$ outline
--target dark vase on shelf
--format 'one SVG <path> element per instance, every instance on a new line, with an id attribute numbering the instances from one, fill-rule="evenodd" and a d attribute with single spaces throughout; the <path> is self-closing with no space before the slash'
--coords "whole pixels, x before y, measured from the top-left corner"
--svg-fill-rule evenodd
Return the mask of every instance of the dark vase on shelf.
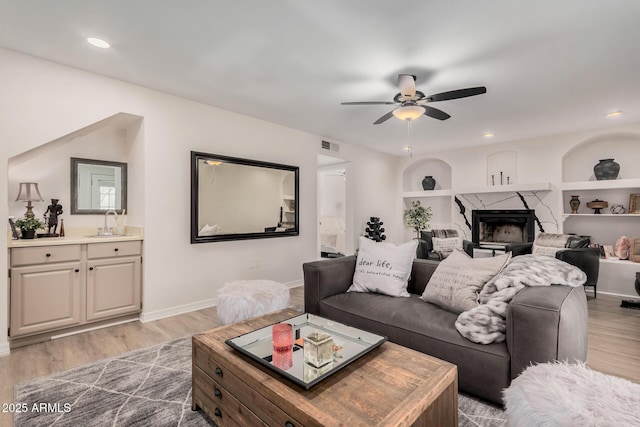
<path id="1" fill-rule="evenodd" d="M 422 181 L 422 186 L 424 190 L 434 190 L 436 184 L 436 180 L 431 176 L 425 176 L 425 177 Z"/>
<path id="2" fill-rule="evenodd" d="M 577 214 L 578 213 L 578 209 L 581 203 L 578 195 L 572 195 L 570 200 L 569 203 L 571 209 L 571 213 L 573 214 Z"/>
<path id="3" fill-rule="evenodd" d="M 620 170 L 620 165 L 612 159 L 601 159 L 598 164 L 594 165 L 594 174 L 597 180 L 613 180 L 617 178 Z"/>

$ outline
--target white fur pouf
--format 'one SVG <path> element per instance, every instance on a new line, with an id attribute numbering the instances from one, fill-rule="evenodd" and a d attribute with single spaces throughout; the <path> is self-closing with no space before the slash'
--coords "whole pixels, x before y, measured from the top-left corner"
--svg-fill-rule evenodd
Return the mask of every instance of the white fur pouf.
<path id="1" fill-rule="evenodd" d="M 217 310 L 218 318 L 222 325 L 234 323 L 288 307 L 289 303 L 289 290 L 284 284 L 269 280 L 241 280 L 226 283 L 218 292 Z"/>
<path id="2" fill-rule="evenodd" d="M 586 367 L 583 363 L 573 364 L 555 362 L 557 363 L 544 363 L 528 367 L 520 376 L 513 380 L 509 388 L 503 391 L 509 427 L 552 426 L 596 426 L 600 427 L 629 426 L 640 426 L 640 384 L 636 384 L 621 378 L 594 371 Z"/>

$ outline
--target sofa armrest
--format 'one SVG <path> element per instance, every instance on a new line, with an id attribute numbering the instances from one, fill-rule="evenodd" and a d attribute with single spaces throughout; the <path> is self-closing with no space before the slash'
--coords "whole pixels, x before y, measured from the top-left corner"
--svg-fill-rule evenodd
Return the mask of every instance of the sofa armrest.
<path id="1" fill-rule="evenodd" d="M 587 274 L 587 280 L 584 285 L 587 286 L 593 286 L 597 285 L 600 261 L 600 252 L 599 248 L 577 248 L 564 250 L 556 252 L 556 258 L 579 268 Z"/>
<path id="2" fill-rule="evenodd" d="M 531 254 L 532 252 L 533 243 L 519 243 L 517 244 L 509 244 L 505 246 L 505 252 L 512 252 L 512 256 L 516 256 L 520 255 Z"/>
<path id="3" fill-rule="evenodd" d="M 463 249 L 465 253 L 472 257 L 474 256 L 474 246 L 472 241 L 467 240 L 463 240 Z"/>
<path id="4" fill-rule="evenodd" d="M 506 340 L 511 359 L 511 377 L 516 378 L 530 363 L 543 363 L 555 360 L 585 361 L 587 353 L 587 336 L 588 316 L 586 298 L 583 286 L 575 287 L 553 285 L 548 287 L 527 287 L 514 297 L 507 310 L 507 323 Z"/>
<path id="5" fill-rule="evenodd" d="M 356 264 L 356 255 L 305 263 L 303 264 L 304 282 L 304 294 L 305 312 L 315 314 L 319 314 L 319 302 L 323 299 L 329 296 L 341 293 L 346 292 L 352 283 Z"/>

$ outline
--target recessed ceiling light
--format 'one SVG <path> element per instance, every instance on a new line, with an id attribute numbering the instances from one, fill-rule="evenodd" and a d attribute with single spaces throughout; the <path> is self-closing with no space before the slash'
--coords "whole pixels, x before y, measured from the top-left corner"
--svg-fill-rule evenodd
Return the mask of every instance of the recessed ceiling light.
<path id="1" fill-rule="evenodd" d="M 407 146 L 403 147 L 403 150 L 407 151 L 411 151 L 412 147 L 411 149 L 411 146 Z"/>
<path id="2" fill-rule="evenodd" d="M 616 111 L 609 113 L 605 116 L 608 118 L 613 118 L 621 116 L 624 113 L 621 111 Z"/>
<path id="3" fill-rule="evenodd" d="M 487 132 L 483 134 L 483 137 L 488 138 L 490 138 L 494 136 L 494 133 L 490 132 Z"/>
<path id="4" fill-rule="evenodd" d="M 102 39 L 90 37 L 87 40 L 90 44 L 94 46 L 99 48 L 106 49 L 110 47 L 110 44 L 106 41 Z"/>

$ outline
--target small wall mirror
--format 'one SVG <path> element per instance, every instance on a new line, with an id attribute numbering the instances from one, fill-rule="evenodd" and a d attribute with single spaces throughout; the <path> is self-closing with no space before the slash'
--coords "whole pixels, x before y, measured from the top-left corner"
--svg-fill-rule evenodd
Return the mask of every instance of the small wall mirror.
<path id="1" fill-rule="evenodd" d="M 103 214 L 110 209 L 121 211 L 127 207 L 127 163 L 77 158 L 71 158 L 71 214 Z"/>
<path id="2" fill-rule="evenodd" d="M 299 167 L 197 152 L 191 152 L 191 243 L 198 243 L 215 241 L 294 236 L 299 235 L 298 195 L 299 191 Z"/>

